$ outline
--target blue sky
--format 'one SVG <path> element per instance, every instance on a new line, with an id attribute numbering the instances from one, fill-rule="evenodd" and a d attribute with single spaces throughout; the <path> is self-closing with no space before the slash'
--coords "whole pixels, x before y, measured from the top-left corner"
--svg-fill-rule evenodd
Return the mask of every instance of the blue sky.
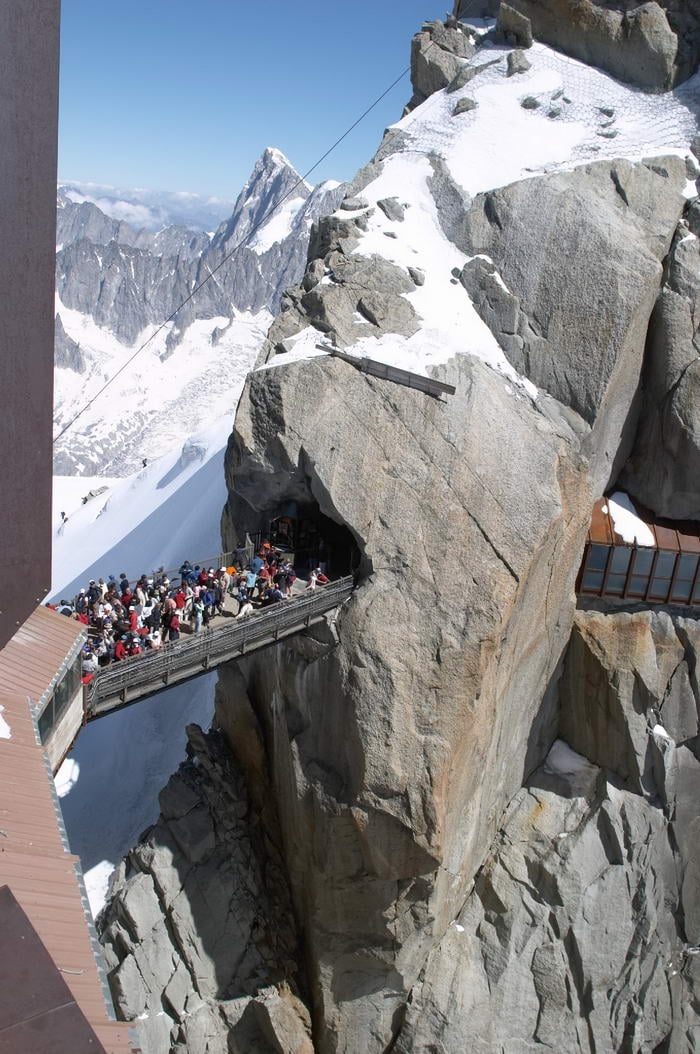
<path id="1" fill-rule="evenodd" d="M 300 172 L 304 172 L 409 63 L 411 37 L 423 20 L 444 16 L 451 0 L 356 0 L 352 4 L 315 0 L 246 3 L 241 0 L 101 0 L 62 0 L 59 178 L 234 197 L 266 145 L 280 148 Z M 411 92 L 408 75 L 337 151 L 310 177 L 313 183 L 326 178 L 347 179 L 373 155 L 385 126 L 397 120 Z"/>

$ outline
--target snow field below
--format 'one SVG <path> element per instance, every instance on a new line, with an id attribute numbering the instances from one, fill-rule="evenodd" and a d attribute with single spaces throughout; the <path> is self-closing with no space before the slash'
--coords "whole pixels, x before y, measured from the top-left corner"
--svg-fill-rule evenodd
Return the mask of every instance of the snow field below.
<path id="1" fill-rule="evenodd" d="M 155 325 L 143 331 L 133 346 L 125 346 L 109 331 L 98 326 L 90 316 L 67 308 L 57 299 L 57 308 L 67 334 L 79 344 L 88 366 L 85 375 L 68 369 L 55 369 L 55 428 L 58 433 L 90 399 L 96 398 L 57 446 L 58 453 L 69 456 L 71 473 L 128 475 L 144 457 L 150 460 L 163 455 L 189 435 L 232 411 L 231 389 L 240 388 L 258 352 L 272 317 L 266 312 L 194 321 L 172 353 L 166 351 L 166 341 L 173 324 L 169 323 L 135 359 L 111 382 L 108 390 L 97 396 L 102 387 L 156 330 Z M 215 344 L 216 330 L 221 331 Z"/>

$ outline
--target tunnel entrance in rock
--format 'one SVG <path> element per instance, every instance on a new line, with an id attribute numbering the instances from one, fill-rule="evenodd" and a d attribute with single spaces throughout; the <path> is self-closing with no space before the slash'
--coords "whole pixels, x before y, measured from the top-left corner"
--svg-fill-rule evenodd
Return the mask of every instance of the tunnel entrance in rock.
<path id="1" fill-rule="evenodd" d="M 258 546 L 266 541 L 291 555 L 297 572 L 305 575 L 319 565 L 331 579 L 359 572 L 362 555 L 360 549 L 351 531 L 344 525 L 336 522 L 323 514 L 316 503 L 289 501 L 270 511 L 267 528 L 262 530 L 255 539 Z"/>

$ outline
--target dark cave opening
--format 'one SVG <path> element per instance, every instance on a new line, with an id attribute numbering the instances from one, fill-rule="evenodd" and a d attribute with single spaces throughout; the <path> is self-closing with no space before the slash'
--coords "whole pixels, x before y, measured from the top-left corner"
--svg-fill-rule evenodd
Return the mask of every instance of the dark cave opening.
<path id="1" fill-rule="evenodd" d="M 266 527 L 249 536 L 256 551 L 266 542 L 290 554 L 297 573 L 306 576 L 314 567 L 319 567 L 332 579 L 361 572 L 362 553 L 353 534 L 346 526 L 331 519 L 322 512 L 316 503 L 289 500 L 268 511 L 264 519 Z"/>

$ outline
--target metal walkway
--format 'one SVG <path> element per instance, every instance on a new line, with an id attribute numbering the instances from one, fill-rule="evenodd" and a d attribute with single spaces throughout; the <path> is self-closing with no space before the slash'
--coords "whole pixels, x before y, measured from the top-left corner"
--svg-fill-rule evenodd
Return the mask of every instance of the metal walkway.
<path id="1" fill-rule="evenodd" d="M 221 664 L 295 634 L 322 620 L 327 612 L 337 607 L 350 597 L 354 586 L 354 577 L 348 576 L 289 601 L 282 601 L 238 621 L 232 618 L 215 628 L 211 627 L 162 647 L 155 652 L 130 658 L 101 669 L 86 687 L 85 714 L 87 720 L 94 719 L 209 671 Z"/>

